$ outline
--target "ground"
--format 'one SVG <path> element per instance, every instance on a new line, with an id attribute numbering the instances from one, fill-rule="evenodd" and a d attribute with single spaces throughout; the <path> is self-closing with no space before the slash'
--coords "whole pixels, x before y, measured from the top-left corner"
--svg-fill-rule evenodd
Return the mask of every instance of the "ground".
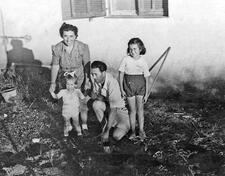
<path id="1" fill-rule="evenodd" d="M 158 175 L 162 176 L 183 175 L 225 175 L 225 162 L 224 158 L 225 152 L 225 104 L 223 91 L 225 86 L 225 81 L 218 78 L 213 78 L 201 83 L 205 87 L 200 89 L 195 83 L 191 82 L 179 83 L 179 89 L 169 86 L 163 87 L 151 95 L 148 101 L 145 105 L 145 128 L 147 135 L 146 141 L 142 142 L 140 140 L 130 141 L 126 135 L 121 141 L 111 148 L 111 153 L 105 153 L 101 143 L 99 133 L 99 125 L 93 112 L 89 111 L 88 125 L 90 134 L 82 138 L 77 138 L 73 132 L 70 133 L 71 139 L 67 141 L 63 140 L 63 121 L 60 114 L 60 101 L 56 101 L 51 98 L 48 92 L 49 82 L 49 70 L 41 69 L 30 75 L 25 80 L 17 77 L 17 90 L 18 94 L 13 103 L 6 103 L 1 98 L 0 127 L 0 175 L 60 175 L 71 176 L 75 175 L 86 176 L 116 176 L 143 176 Z"/>

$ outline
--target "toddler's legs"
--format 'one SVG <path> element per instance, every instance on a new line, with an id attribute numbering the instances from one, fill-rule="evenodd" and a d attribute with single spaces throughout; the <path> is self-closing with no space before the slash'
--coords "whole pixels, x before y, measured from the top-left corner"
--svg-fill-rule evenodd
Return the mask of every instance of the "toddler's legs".
<path id="1" fill-rule="evenodd" d="M 136 117 L 136 107 L 135 96 L 131 97 L 127 97 L 128 104 L 130 109 L 129 114 L 130 122 L 132 133 L 130 137 L 131 139 L 135 137 L 136 136 L 135 133 Z"/>
<path id="2" fill-rule="evenodd" d="M 63 115 L 65 116 L 63 116 L 64 120 L 64 135 L 66 138 L 69 134 L 67 133 L 72 130 L 72 126 L 70 121 L 70 117 L 68 116 Z"/>
<path id="3" fill-rule="evenodd" d="M 146 136 L 144 130 L 144 114 L 143 101 L 143 97 L 142 95 L 138 95 L 137 97 L 136 95 L 137 112 L 138 114 L 139 130 L 139 134 L 141 138 L 145 138 Z"/>
<path id="4" fill-rule="evenodd" d="M 82 129 L 85 131 L 86 129 L 86 131 L 88 130 L 87 121 L 88 115 L 87 117 L 88 111 L 87 102 L 89 99 L 89 97 L 87 97 L 83 100 L 80 100 L 80 113 L 82 125 Z"/>
<path id="5" fill-rule="evenodd" d="M 73 121 L 73 124 L 77 132 L 77 135 L 80 136 L 82 135 L 81 128 L 79 122 L 79 114 L 77 115 L 72 117 Z"/>

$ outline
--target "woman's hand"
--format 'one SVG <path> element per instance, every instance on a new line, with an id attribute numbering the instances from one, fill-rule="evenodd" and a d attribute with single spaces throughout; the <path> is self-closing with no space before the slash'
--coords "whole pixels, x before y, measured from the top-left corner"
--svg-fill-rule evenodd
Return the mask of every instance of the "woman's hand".
<path id="1" fill-rule="evenodd" d="M 51 83 L 49 90 L 50 93 L 55 91 L 56 87 L 56 83 Z"/>
<path id="2" fill-rule="evenodd" d="M 126 96 L 126 94 L 124 90 L 121 90 L 121 94 L 122 98 L 125 98 Z"/>

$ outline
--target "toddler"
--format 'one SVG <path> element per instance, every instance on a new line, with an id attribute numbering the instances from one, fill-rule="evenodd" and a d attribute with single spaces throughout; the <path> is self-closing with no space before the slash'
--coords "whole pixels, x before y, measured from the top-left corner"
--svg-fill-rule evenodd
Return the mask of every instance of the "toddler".
<path id="1" fill-rule="evenodd" d="M 77 82 L 78 78 L 70 75 L 69 74 L 66 78 L 66 89 L 64 89 L 60 90 L 58 94 L 56 94 L 53 92 L 51 92 L 52 97 L 56 99 L 60 99 L 61 98 L 63 99 L 62 114 L 63 117 L 65 122 L 64 129 L 64 136 L 67 137 L 70 130 L 71 131 L 72 130 L 72 126 L 70 121 L 72 117 L 74 127 L 75 127 L 78 136 L 82 135 L 80 123 L 79 125 L 79 111 L 80 103 L 79 99 L 83 99 L 85 98 L 81 91 L 77 87 Z"/>

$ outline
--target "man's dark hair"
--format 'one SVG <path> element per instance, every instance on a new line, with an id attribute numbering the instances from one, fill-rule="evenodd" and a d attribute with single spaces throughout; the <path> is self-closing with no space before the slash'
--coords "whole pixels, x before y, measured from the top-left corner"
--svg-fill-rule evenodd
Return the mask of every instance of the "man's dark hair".
<path id="1" fill-rule="evenodd" d="M 100 61 L 94 61 L 93 63 L 92 61 L 91 67 L 92 69 L 96 68 L 100 68 L 98 69 L 102 72 L 107 70 L 107 66 L 104 62 Z"/>
<path id="2" fill-rule="evenodd" d="M 68 24 L 64 22 L 61 26 L 59 30 L 60 36 L 63 37 L 63 32 L 66 31 L 73 31 L 76 37 L 77 35 L 78 37 L 78 28 L 76 26 L 69 24 Z"/>

